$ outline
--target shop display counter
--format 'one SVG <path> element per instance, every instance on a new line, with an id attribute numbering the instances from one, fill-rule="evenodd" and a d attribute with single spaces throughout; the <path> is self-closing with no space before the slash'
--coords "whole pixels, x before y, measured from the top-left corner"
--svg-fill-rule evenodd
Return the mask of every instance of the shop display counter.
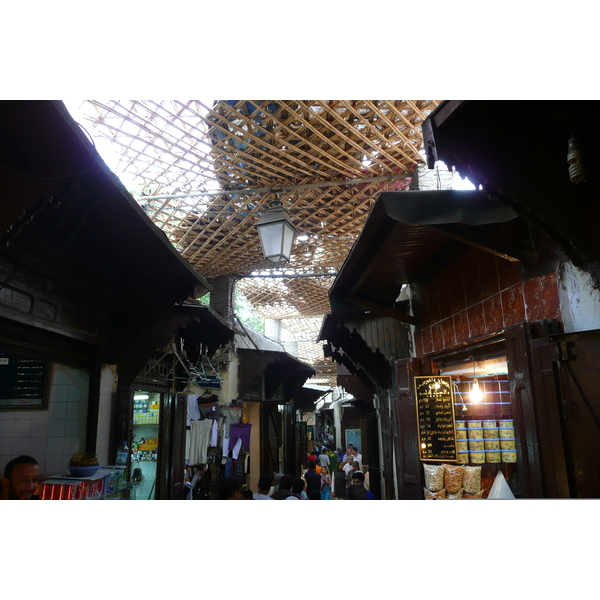
<path id="1" fill-rule="evenodd" d="M 136 482 L 125 482 L 124 477 L 124 469 L 117 467 L 101 467 L 90 477 L 74 477 L 67 473 L 51 475 L 41 483 L 39 499 L 44 500 L 91 500 L 114 499 L 134 499 Z"/>

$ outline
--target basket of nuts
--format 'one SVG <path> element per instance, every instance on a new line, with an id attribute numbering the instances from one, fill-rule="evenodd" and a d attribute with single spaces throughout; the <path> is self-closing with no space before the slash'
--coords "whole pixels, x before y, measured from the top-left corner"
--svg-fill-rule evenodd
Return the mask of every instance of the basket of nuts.
<path id="1" fill-rule="evenodd" d="M 98 457 L 96 453 L 80 452 L 76 452 L 72 456 L 69 462 L 68 469 L 73 477 L 89 477 L 95 474 L 99 467 Z"/>

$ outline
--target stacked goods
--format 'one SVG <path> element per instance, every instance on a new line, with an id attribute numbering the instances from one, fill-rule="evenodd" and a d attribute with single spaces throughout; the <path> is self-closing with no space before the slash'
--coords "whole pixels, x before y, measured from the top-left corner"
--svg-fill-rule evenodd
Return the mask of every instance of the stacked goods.
<path id="1" fill-rule="evenodd" d="M 463 488 L 464 490 L 463 499 L 477 499 L 483 497 L 483 491 L 481 488 L 481 474 L 482 468 L 479 466 L 463 466 Z"/>
<path id="2" fill-rule="evenodd" d="M 444 471 L 444 487 L 448 494 L 448 499 L 457 499 L 463 497 L 463 485 L 464 469 L 462 466 L 446 464 Z"/>
<path id="3" fill-rule="evenodd" d="M 100 499 L 106 494 L 105 487 L 105 482 L 106 474 L 102 469 L 94 475 L 86 478 L 65 479 L 60 476 L 51 476 L 42 483 L 41 490 L 40 499 L 45 500 L 77 500 Z"/>
<path id="4" fill-rule="evenodd" d="M 157 460 L 158 446 L 158 437 L 153 439 L 147 439 L 142 442 L 135 445 L 132 455 L 132 460 L 138 461 L 149 460 Z"/>
<path id="5" fill-rule="evenodd" d="M 483 438 L 484 440 L 482 422 L 480 421 L 466 421 L 467 427 L 469 446 L 469 462 L 474 464 L 485 463 L 485 456 Z"/>
<path id="6" fill-rule="evenodd" d="M 482 499 L 483 497 L 483 490 L 481 490 L 475 494 L 470 494 L 464 493 L 462 498 L 465 499 Z"/>
<path id="7" fill-rule="evenodd" d="M 467 435 L 467 431 L 466 422 L 457 420 L 455 423 L 456 427 L 456 432 L 457 448 L 458 456 L 457 461 L 462 464 L 468 464 L 469 460 L 468 442 Z"/>
<path id="8" fill-rule="evenodd" d="M 459 465 L 445 464 L 437 465 L 423 464 L 425 477 L 424 499 L 460 499 L 464 497 L 463 481 L 464 475 L 464 468 Z"/>
<path id="9" fill-rule="evenodd" d="M 484 438 L 485 442 L 484 443 L 486 455 L 486 463 L 500 463 L 500 448 L 498 438 L 498 428 L 496 420 L 488 420 L 483 422 Z"/>
<path id="10" fill-rule="evenodd" d="M 463 499 L 464 497 L 464 491 L 462 488 L 456 493 L 449 493 L 448 492 L 447 499 Z"/>
<path id="11" fill-rule="evenodd" d="M 426 489 L 430 492 L 440 492 L 444 487 L 444 475 L 445 465 L 436 465 L 424 464 L 425 484 Z"/>
<path id="12" fill-rule="evenodd" d="M 55 478 L 46 480 L 42 483 L 40 497 L 41 500 L 78 500 L 82 499 L 82 481 L 77 479 L 77 481 Z"/>
<path id="13" fill-rule="evenodd" d="M 513 423 L 513 420 L 499 420 L 499 431 L 500 447 L 502 458 L 502 462 L 509 463 L 513 463 L 517 462 L 516 449 L 516 442 Z"/>
<path id="14" fill-rule="evenodd" d="M 514 428 L 512 420 L 486 420 L 480 421 L 476 420 L 456 421 L 456 436 L 458 457 L 456 461 L 460 464 L 475 464 L 509 462 L 517 463 Z"/>
<path id="15" fill-rule="evenodd" d="M 426 500 L 445 499 L 448 497 L 445 489 L 443 489 L 437 492 L 432 492 L 424 488 L 424 497 Z"/>
<path id="16" fill-rule="evenodd" d="M 133 417 L 133 425 L 148 424 L 159 424 L 159 409 L 160 405 L 158 401 L 134 400 Z"/>

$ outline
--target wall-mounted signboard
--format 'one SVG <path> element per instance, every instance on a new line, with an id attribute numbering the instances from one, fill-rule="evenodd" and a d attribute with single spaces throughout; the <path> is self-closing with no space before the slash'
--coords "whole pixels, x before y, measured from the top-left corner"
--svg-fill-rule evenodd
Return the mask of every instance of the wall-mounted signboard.
<path id="1" fill-rule="evenodd" d="M 436 461 L 453 462 L 457 460 L 456 436 L 455 429 L 454 404 L 452 381 L 450 376 L 416 376 L 414 380 L 416 400 L 420 461 Z"/>
<path id="2" fill-rule="evenodd" d="M 47 409 L 48 401 L 49 363 L 42 361 L 6 354 L 0 352 L 0 410 L 33 409 Z"/>

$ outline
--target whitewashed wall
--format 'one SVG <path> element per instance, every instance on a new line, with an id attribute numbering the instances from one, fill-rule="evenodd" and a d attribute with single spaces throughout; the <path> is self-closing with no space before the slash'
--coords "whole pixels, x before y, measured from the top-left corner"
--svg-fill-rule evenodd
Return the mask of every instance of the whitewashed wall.
<path id="1" fill-rule="evenodd" d="M 560 307 L 565 332 L 570 332 L 600 329 L 600 291 L 594 287 L 594 283 L 590 275 L 565 260 L 561 265 L 557 273 Z"/>

